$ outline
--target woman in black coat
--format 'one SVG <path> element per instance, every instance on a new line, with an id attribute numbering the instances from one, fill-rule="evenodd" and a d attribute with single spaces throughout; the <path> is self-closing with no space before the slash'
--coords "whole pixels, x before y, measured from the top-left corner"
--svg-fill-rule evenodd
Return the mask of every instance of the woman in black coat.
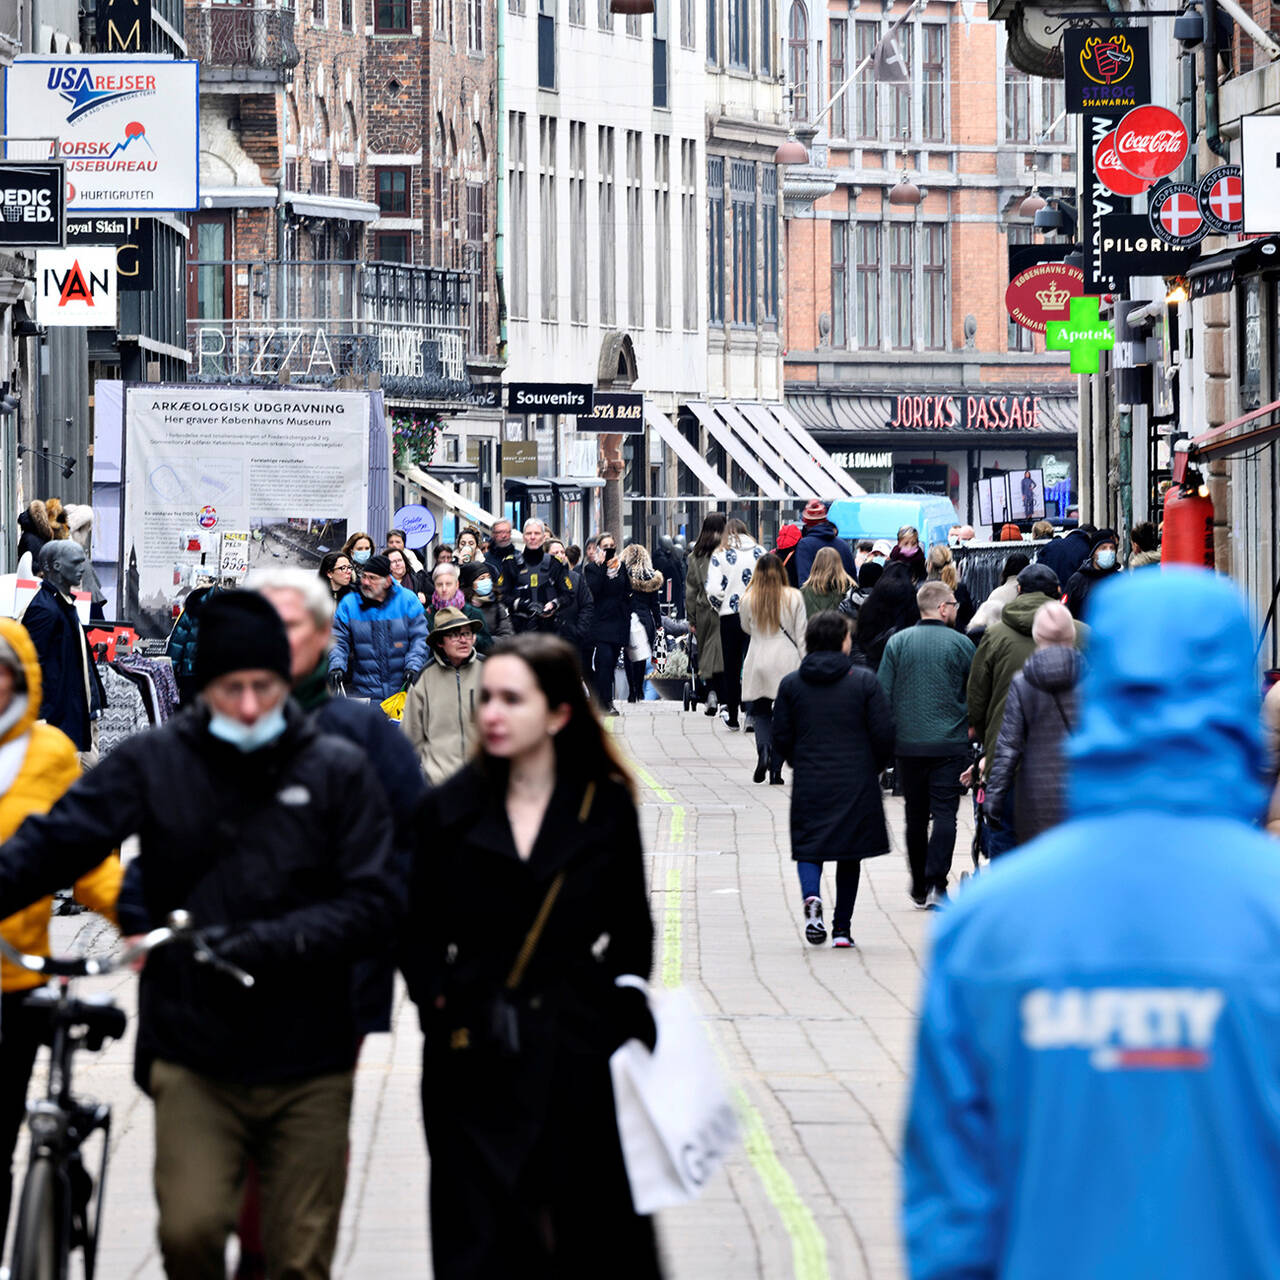
<path id="1" fill-rule="evenodd" d="M 637 1037 L 652 1049 L 657 1035 L 645 995 L 637 985 L 651 970 L 652 934 L 637 813 L 626 768 L 586 701 L 575 653 L 559 637 L 531 632 L 499 643 L 484 663 L 477 723 L 482 750 L 474 762 L 427 796 L 418 826 L 423 835 L 411 886 L 405 970 L 424 1028 L 423 1110 L 431 1161 L 431 1236 L 436 1280 L 483 1280 L 511 1276 L 576 1280 L 619 1269 L 640 1280 L 661 1275 L 651 1222 L 635 1214 L 616 1126 L 609 1057 L 622 1042 Z"/>
<path id="2" fill-rule="evenodd" d="M 591 562 L 584 567 L 583 577 L 595 605 L 591 635 L 594 646 L 594 685 L 598 704 L 603 714 L 618 714 L 614 705 L 614 677 L 620 655 L 628 641 L 632 608 L 630 579 L 619 557 L 617 540 L 612 533 L 600 533 Z"/>
<path id="3" fill-rule="evenodd" d="M 916 599 L 917 585 L 908 566 L 900 562 L 891 562 L 885 568 L 859 612 L 856 633 L 856 646 L 873 672 L 877 670 L 887 643 L 894 634 L 915 624 L 920 617 Z"/>
<path id="4" fill-rule="evenodd" d="M 853 664 L 848 623 L 837 611 L 823 611 L 810 618 L 805 634 L 806 654 L 798 671 L 783 677 L 773 709 L 773 746 L 794 769 L 790 814 L 792 857 L 797 864 L 804 903 L 807 941 L 820 946 L 826 939 L 821 900 L 822 863 L 830 859 L 837 863 L 835 908 L 832 923 L 833 947 L 852 947 L 851 920 L 860 878 L 861 859 L 887 853 L 889 844 L 878 777 L 893 757 L 894 731 L 891 707 L 875 676 L 867 668 Z"/>

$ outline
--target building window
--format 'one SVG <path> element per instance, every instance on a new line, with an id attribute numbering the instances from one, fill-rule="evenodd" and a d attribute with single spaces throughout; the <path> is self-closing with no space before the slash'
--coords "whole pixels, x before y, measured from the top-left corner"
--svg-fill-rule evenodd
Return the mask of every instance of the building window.
<path id="1" fill-rule="evenodd" d="M 655 237 L 655 326 L 664 330 L 671 328 L 671 241 L 670 216 L 670 137 L 656 135 L 654 139 L 654 185 Z"/>
<path id="2" fill-rule="evenodd" d="M 1005 142 L 1029 142 L 1031 138 L 1030 113 L 1030 80 L 1028 74 L 1007 65 L 1003 68 L 1004 82 L 1004 106 L 1005 110 L 1004 133 Z"/>
<path id="3" fill-rule="evenodd" d="M 525 0 L 508 0 L 508 12 L 513 14 L 524 15 L 525 11 Z"/>
<path id="4" fill-rule="evenodd" d="M 329 195 L 329 165 L 327 160 L 319 160 L 311 159 L 310 164 L 310 190 L 311 194 Z"/>
<path id="5" fill-rule="evenodd" d="M 910 138 L 913 134 L 912 119 L 912 102 L 914 90 L 913 64 L 914 60 L 913 31 L 911 25 L 904 25 L 896 34 L 894 39 L 908 78 L 906 83 L 895 84 L 891 88 L 891 123 L 895 138 L 899 140 Z"/>
<path id="6" fill-rule="evenodd" d="M 654 108 L 667 108 L 669 104 L 668 95 L 668 0 L 655 0 L 655 7 L 653 23 L 652 75 L 653 97 Z"/>
<path id="7" fill-rule="evenodd" d="M 730 165 L 730 189 L 732 224 L 733 282 L 733 321 L 735 325 L 754 326 L 757 321 L 756 228 L 756 163 L 733 160 Z"/>
<path id="8" fill-rule="evenodd" d="M 748 69 L 750 54 L 749 8 L 751 0 L 728 0 L 728 62 L 730 67 L 737 69 Z"/>
<path id="9" fill-rule="evenodd" d="M 914 269 L 912 249 L 913 227 L 911 223 L 900 222 L 889 224 L 890 254 L 889 270 L 890 280 L 889 303 L 890 345 L 898 349 L 911 349 L 914 344 Z"/>
<path id="10" fill-rule="evenodd" d="M 452 0 L 432 0 L 433 24 L 434 35 L 438 38 L 449 39 L 449 20 Z"/>
<path id="11" fill-rule="evenodd" d="M 830 23 L 830 62 L 829 75 L 832 94 L 838 93 L 847 73 L 847 42 L 848 24 L 845 19 L 832 19 Z M 845 93 L 838 97 L 831 108 L 829 118 L 830 135 L 834 138 L 848 138 L 848 110 L 849 94 Z"/>
<path id="12" fill-rule="evenodd" d="M 718 0 L 706 0 L 707 30 L 707 62 L 712 66 L 718 65 Z"/>
<path id="13" fill-rule="evenodd" d="M 478 354 L 487 351 L 488 305 L 488 263 L 487 186 L 481 182 L 468 182 L 466 186 L 466 264 L 472 275 L 472 292 L 470 310 L 470 327 L 471 351 Z"/>
<path id="14" fill-rule="evenodd" d="M 528 240 L 529 232 L 527 190 L 527 155 L 526 114 L 522 112 L 510 112 L 508 118 L 509 145 L 510 235 L 509 253 L 511 261 L 510 302 L 512 317 L 523 318 L 528 316 Z"/>
<path id="15" fill-rule="evenodd" d="M 923 246 L 922 313 L 923 345 L 928 349 L 942 350 L 949 347 L 949 318 L 947 302 L 947 226 L 940 223 L 925 223 L 921 229 Z"/>
<path id="16" fill-rule="evenodd" d="M 807 12 L 801 0 L 792 0 L 789 19 L 788 44 L 788 79 L 793 92 L 792 114 L 796 121 L 806 121 L 809 113 L 808 100 L 808 33 Z"/>
<path id="17" fill-rule="evenodd" d="M 921 26 L 922 42 L 922 138 L 931 141 L 944 141 L 946 137 L 945 94 L 948 28 L 940 24 L 928 23 Z"/>
<path id="18" fill-rule="evenodd" d="M 410 174 L 408 168 L 377 168 L 376 173 L 376 191 L 379 210 L 382 214 L 394 216 L 410 216 L 409 194 Z"/>
<path id="19" fill-rule="evenodd" d="M 1041 91 L 1041 131 L 1038 141 L 1062 144 L 1068 140 L 1068 118 L 1065 112 L 1064 82 L 1058 80 L 1042 79 L 1040 83 Z"/>
<path id="20" fill-rule="evenodd" d="M 768 164 L 762 168 L 761 178 L 762 188 L 760 202 L 762 227 L 763 289 L 763 316 L 766 321 L 776 322 L 779 314 L 779 259 L 778 242 L 779 230 L 777 200 L 777 168 Z"/>
<path id="21" fill-rule="evenodd" d="M 708 320 L 711 325 L 723 325 L 725 317 L 725 252 L 724 159 L 720 157 L 708 157 L 707 164 L 708 244 Z"/>
<path id="22" fill-rule="evenodd" d="M 1031 331 L 1025 328 L 1010 316 L 1007 321 L 1007 349 L 1011 352 L 1030 352 L 1034 350 L 1034 337 Z M 1011 224 L 1007 228 L 1009 246 L 1031 246 L 1034 242 L 1033 225 L 1029 223 Z"/>
<path id="23" fill-rule="evenodd" d="M 571 121 L 569 136 L 569 187 L 571 248 L 570 257 L 570 270 L 571 322 L 587 323 L 587 256 L 585 250 L 587 242 L 586 159 L 586 123 Z"/>
<path id="24" fill-rule="evenodd" d="M 326 18 L 326 5 L 325 0 L 312 0 L 311 12 L 312 22 L 317 25 L 325 26 Z"/>
<path id="25" fill-rule="evenodd" d="M 555 0 L 538 0 L 538 88 L 553 90 L 557 87 L 556 68 L 556 43 Z"/>
<path id="26" fill-rule="evenodd" d="M 557 121 L 555 117 L 541 116 L 539 120 L 540 150 L 540 246 L 541 316 L 544 321 L 553 321 L 557 319 L 558 282 L 557 278 L 558 256 L 556 171 L 556 135 Z"/>
<path id="27" fill-rule="evenodd" d="M 773 0 L 760 0 L 760 28 L 759 49 L 760 73 L 769 77 L 772 73 L 772 33 L 773 29 L 772 14 L 772 8 Z"/>
<path id="28" fill-rule="evenodd" d="M 467 15 L 468 53 L 482 53 L 484 48 L 484 26 L 485 8 L 483 0 L 467 0 Z"/>
<path id="29" fill-rule="evenodd" d="M 843 347 L 847 345 L 847 243 L 848 223 L 844 221 L 831 221 L 831 332 L 830 339 L 832 347 Z"/>
<path id="30" fill-rule="evenodd" d="M 599 30 L 613 33 L 613 15 L 610 6 L 610 0 L 597 0 L 597 23 Z"/>
<path id="31" fill-rule="evenodd" d="M 409 263 L 411 259 L 409 234 L 380 232 L 375 237 L 375 256 L 378 261 L 397 263 Z"/>
<path id="32" fill-rule="evenodd" d="M 879 23 L 860 21 L 855 23 L 855 44 L 854 57 L 856 65 L 862 67 L 853 89 L 855 105 L 855 127 L 857 136 L 861 138 L 877 138 L 879 132 L 878 111 L 878 87 L 874 72 L 874 52 L 879 40 Z"/>
<path id="33" fill-rule="evenodd" d="M 338 170 L 339 182 L 339 189 L 338 194 L 340 198 L 351 200 L 356 199 L 356 170 L 354 165 L 340 165 Z"/>
<path id="34" fill-rule="evenodd" d="M 686 139 L 681 141 L 682 205 L 682 274 L 683 328 L 687 331 L 696 331 L 698 327 L 698 303 L 696 290 L 698 234 L 697 205 L 697 148 L 695 140 Z"/>
<path id="35" fill-rule="evenodd" d="M 682 48 L 694 49 L 696 40 L 695 15 L 694 0 L 680 0 L 680 40 Z"/>
<path id="36" fill-rule="evenodd" d="M 581 27 L 585 25 L 585 0 L 569 0 L 568 9 L 568 20 L 569 24 Z"/>
<path id="37" fill-rule="evenodd" d="M 285 159 L 285 190 L 289 192 L 299 192 L 299 161 L 295 156 Z"/>
<path id="38" fill-rule="evenodd" d="M 627 169 L 628 276 L 628 322 L 634 328 L 643 328 L 645 319 L 644 274 L 643 196 L 642 187 L 642 135 L 639 131 L 627 130 L 626 135 Z"/>
<path id="39" fill-rule="evenodd" d="M 350 31 L 353 27 L 353 0 L 340 0 L 340 15 L 342 28 Z"/>
<path id="40" fill-rule="evenodd" d="M 599 223 L 598 234 L 600 261 L 600 320 L 602 325 L 613 325 L 616 321 L 616 239 L 615 152 L 614 129 L 610 127 L 598 127 L 598 217 Z"/>
<path id="41" fill-rule="evenodd" d="M 879 348 L 881 341 L 881 291 L 880 282 L 881 260 L 881 227 L 875 223 L 856 223 L 857 340 L 860 348 L 867 349 Z"/>
<path id="42" fill-rule="evenodd" d="M 410 34 L 410 9 L 409 0 L 375 0 L 374 15 L 375 34 Z"/>

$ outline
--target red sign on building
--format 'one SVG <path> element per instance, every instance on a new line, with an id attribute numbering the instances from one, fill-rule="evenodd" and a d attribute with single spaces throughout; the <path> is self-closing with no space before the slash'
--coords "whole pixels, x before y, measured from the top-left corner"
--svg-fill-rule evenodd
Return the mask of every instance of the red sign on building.
<path id="1" fill-rule="evenodd" d="M 1115 132 L 1115 151 L 1120 164 L 1132 175 L 1148 182 L 1167 176 L 1179 167 L 1187 155 L 1189 144 L 1187 131 L 1179 116 L 1165 107 L 1145 105 L 1131 110 L 1124 116 Z"/>
<path id="2" fill-rule="evenodd" d="M 1136 177 L 1121 165 L 1115 150 L 1116 131 L 1112 130 L 1103 137 L 1095 149 L 1094 162 L 1096 178 L 1113 194 L 1130 197 L 1142 194 L 1151 185 L 1148 181 Z"/>
<path id="3" fill-rule="evenodd" d="M 1024 328 L 1043 335 L 1049 322 L 1068 319 L 1071 298 L 1084 295 L 1084 278 L 1082 269 L 1060 262 L 1039 263 L 1021 272 L 1010 282 L 1005 295 L 1006 307 L 1011 317 Z"/>

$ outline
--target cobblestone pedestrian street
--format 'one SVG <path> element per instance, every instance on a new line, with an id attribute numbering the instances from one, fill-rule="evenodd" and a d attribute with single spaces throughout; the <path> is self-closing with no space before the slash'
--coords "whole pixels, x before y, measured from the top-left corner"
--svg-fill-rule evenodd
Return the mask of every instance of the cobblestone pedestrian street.
<path id="1" fill-rule="evenodd" d="M 741 1108 L 744 1140 L 700 1202 L 659 1218 L 669 1276 L 677 1280 L 783 1280 L 894 1280 L 904 1274 L 898 1227 L 901 1128 L 929 915 L 915 910 L 908 898 L 900 800 L 887 799 L 894 851 L 865 865 L 853 926 L 854 951 L 806 945 L 787 832 L 790 785 L 753 785 L 754 741 L 676 703 L 626 707 L 615 728 L 637 769 L 656 932 L 655 982 L 687 984 L 708 1016 Z M 361 1056 L 353 1120 L 350 1174 L 335 1275 L 343 1280 L 389 1280 L 430 1276 L 426 1215 L 427 1164 L 419 1117 L 420 1038 L 415 1010 L 400 991 L 393 1034 L 369 1038 Z M 114 1103 L 116 1116 L 99 1275 L 104 1280 L 155 1280 L 162 1275 L 154 1239 L 155 1212 L 150 1180 L 152 1107 L 131 1080 L 132 1036 L 78 1065 L 81 1090 Z M 55 920 L 55 949 L 110 946 L 112 932 L 92 916 Z M 967 867 L 972 826 L 964 799 L 953 875 Z M 118 975 L 83 988 L 108 987 L 132 1010 L 135 979 Z M 823 884 L 829 922 L 834 886 L 829 868 Z"/>

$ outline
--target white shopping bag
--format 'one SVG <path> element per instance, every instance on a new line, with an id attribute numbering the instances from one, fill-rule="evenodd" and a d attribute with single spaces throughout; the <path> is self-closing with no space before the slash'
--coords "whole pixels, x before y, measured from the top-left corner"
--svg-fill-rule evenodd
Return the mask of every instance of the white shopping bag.
<path id="1" fill-rule="evenodd" d="M 647 634 L 643 625 L 633 612 L 630 619 L 629 632 L 629 638 L 626 650 L 628 659 L 634 662 L 647 661 L 651 658 L 652 654 Z"/>
<path id="2" fill-rule="evenodd" d="M 612 1054 L 611 1067 L 618 1127 L 636 1213 L 646 1214 L 695 1199 L 738 1140 L 738 1124 L 711 1043 L 691 998 L 683 988 L 650 996 L 650 1004 L 658 1030 L 657 1047 L 652 1054 L 637 1040 L 630 1040 Z"/>

